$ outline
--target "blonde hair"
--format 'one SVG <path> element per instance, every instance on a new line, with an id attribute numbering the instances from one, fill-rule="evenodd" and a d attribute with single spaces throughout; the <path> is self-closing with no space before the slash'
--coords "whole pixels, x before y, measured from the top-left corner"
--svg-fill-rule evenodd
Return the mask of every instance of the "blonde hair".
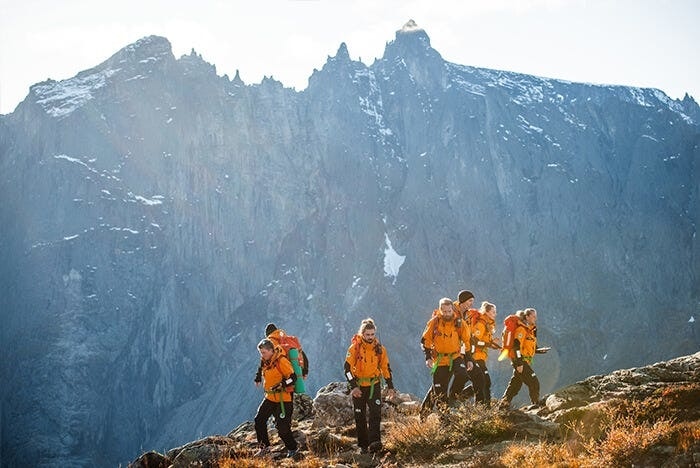
<path id="1" fill-rule="evenodd" d="M 439 302 L 439 308 L 444 304 L 453 304 L 453 302 L 450 298 L 446 297 L 443 297 Z"/>
<path id="2" fill-rule="evenodd" d="M 495 308 L 495 305 L 487 301 L 483 301 L 480 308 L 480 313 L 485 313 L 490 310 Z"/>
<path id="3" fill-rule="evenodd" d="M 532 314 L 533 312 L 536 313 L 536 310 L 533 308 L 525 308 L 527 309 L 517 311 L 516 314 L 521 320 L 523 320 L 528 316 Z"/>
<path id="4" fill-rule="evenodd" d="M 368 318 L 363 320 L 362 321 L 358 331 L 358 334 L 362 335 L 366 329 L 372 329 L 376 330 L 376 326 L 372 318 Z"/>

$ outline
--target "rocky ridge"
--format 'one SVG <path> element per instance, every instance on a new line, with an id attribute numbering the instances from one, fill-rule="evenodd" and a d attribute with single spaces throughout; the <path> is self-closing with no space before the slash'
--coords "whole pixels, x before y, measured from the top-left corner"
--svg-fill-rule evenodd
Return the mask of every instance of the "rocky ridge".
<path id="1" fill-rule="evenodd" d="M 302 449 L 294 460 L 285 459 L 285 449 L 279 442 L 268 459 L 280 466 L 294 466 L 306 458 L 314 460 L 314 466 L 336 467 L 357 466 L 362 467 L 437 466 L 512 466 L 501 458 L 510 445 L 520 443 L 560 442 L 568 440 L 575 422 L 586 423 L 578 428 L 592 435 L 601 423 L 606 405 L 664 404 L 659 408 L 664 416 L 692 428 L 690 442 L 681 451 L 670 440 L 663 440 L 639 452 L 629 462 L 635 466 L 658 466 L 671 467 L 698 466 L 700 462 L 700 369 L 700 352 L 691 355 L 642 367 L 616 371 L 610 374 L 593 376 L 543 397 L 539 404 L 516 409 L 497 410 L 511 425 L 510 437 L 494 442 L 469 444 L 461 449 L 449 448 L 438 459 L 421 462 L 402 458 L 387 441 L 387 436 L 397 424 L 405 424 L 407 420 L 416 419 L 419 403 L 415 397 L 404 393 L 384 403 L 382 429 L 385 448 L 380 454 L 368 455 L 358 454 L 354 446 L 352 408 L 345 383 L 332 383 L 319 390 L 313 403 L 313 415 L 303 416 L 295 415 L 294 433 Z M 131 463 L 129 468 L 176 468 L 189 466 L 222 467 L 234 466 L 238 463 L 255 463 L 249 458 L 256 448 L 253 423 L 248 420 L 224 436 L 209 436 L 170 450 L 165 453 L 147 452 Z M 608 466 L 603 459 L 595 466 Z M 661 397 L 655 404 L 650 401 L 655 397 Z M 272 428 L 272 440 L 277 439 Z M 470 408 L 473 403 L 463 403 Z M 683 398 L 673 398 L 682 394 Z"/>

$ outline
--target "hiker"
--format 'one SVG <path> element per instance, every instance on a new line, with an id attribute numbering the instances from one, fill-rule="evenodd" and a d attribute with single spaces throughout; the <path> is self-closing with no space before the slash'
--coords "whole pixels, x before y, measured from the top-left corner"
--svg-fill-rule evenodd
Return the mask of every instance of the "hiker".
<path id="1" fill-rule="evenodd" d="M 290 336 L 283 329 L 279 329 L 274 323 L 267 323 L 265 330 L 265 336 L 275 344 L 280 346 L 281 336 Z M 299 350 L 301 357 L 300 361 L 301 367 L 301 378 L 306 379 L 308 375 L 309 365 L 308 357 L 303 350 Z M 259 367 L 254 380 L 257 384 L 261 382 L 262 368 Z"/>
<path id="2" fill-rule="evenodd" d="M 297 378 L 291 363 L 285 356 L 282 348 L 266 338 L 259 342 L 258 348 L 262 361 L 262 379 L 265 392 L 265 396 L 258 409 L 254 420 L 257 440 L 260 448 L 253 456 L 260 457 L 267 455 L 270 451 L 270 444 L 267 427 L 267 422 L 270 416 L 273 416 L 278 433 L 284 443 L 287 450 L 287 458 L 295 457 L 298 449 L 298 445 L 292 434 L 291 425 L 293 410 L 293 392 L 294 384 Z"/>
<path id="3" fill-rule="evenodd" d="M 358 445 L 361 453 L 374 452 L 379 452 L 382 448 L 380 433 L 381 411 L 382 398 L 381 391 L 381 377 L 385 379 L 388 396 L 392 399 L 395 395 L 388 355 L 385 348 L 378 340 L 376 336 L 377 329 L 374 322 L 370 317 L 362 321 L 357 334 L 353 336 L 351 345 L 348 349 L 344 366 L 344 372 L 350 386 L 356 427 Z M 367 419 L 367 407 L 369 407 L 369 418 Z"/>
<path id="4" fill-rule="evenodd" d="M 426 366 L 431 369 L 433 379 L 432 396 L 429 403 L 431 408 L 434 401 L 445 405 L 454 401 L 455 394 L 462 390 L 467 379 L 467 371 L 473 369 L 473 364 L 469 350 L 470 337 L 468 325 L 464 324 L 462 318 L 455 312 L 452 300 L 445 297 L 440 300 L 438 309 L 434 311 L 433 316 L 428 322 L 421 338 L 421 344 L 425 354 Z M 454 379 L 448 398 L 448 385 L 452 376 Z"/>
<path id="5" fill-rule="evenodd" d="M 494 336 L 496 328 L 495 323 L 495 318 L 497 314 L 496 306 L 489 302 L 483 301 L 471 329 L 472 354 L 475 364 L 474 371 L 478 370 L 483 376 L 483 386 L 479 387 L 475 386 L 475 398 L 476 402 L 481 402 L 490 407 L 491 393 L 491 379 L 486 364 L 489 348 L 498 349 L 501 347 L 500 341 Z"/>
<path id="6" fill-rule="evenodd" d="M 537 405 L 539 401 L 539 395 L 540 383 L 531 366 L 534 353 L 545 353 L 551 348 L 537 348 L 537 332 L 536 328 L 537 312 L 533 307 L 515 312 L 519 320 L 513 334 L 513 344 L 509 351 L 509 356 L 512 361 L 513 373 L 501 402 L 502 408 L 508 408 L 512 400 L 517 394 L 521 388 L 523 383 L 528 387 L 531 403 Z"/>
<path id="7" fill-rule="evenodd" d="M 467 290 L 459 291 L 458 299 L 454 304 L 455 311 L 459 314 L 465 324 L 469 327 L 470 335 L 470 346 L 466 347 L 470 352 L 464 353 L 473 359 L 473 355 L 474 349 L 472 332 L 476 323 L 476 319 L 479 315 L 479 311 L 472 308 L 475 299 L 473 293 Z M 467 400 L 474 396 L 476 402 L 483 402 L 484 398 L 484 393 L 485 377 L 483 369 L 475 365 L 468 367 L 467 375 L 472 385 L 466 385 L 463 389 L 459 388 L 454 388 L 454 394 L 463 400 Z"/>
<path id="8" fill-rule="evenodd" d="M 297 419 L 302 420 L 312 415 L 313 411 L 313 401 L 310 396 L 306 394 L 304 382 L 308 376 L 309 366 L 309 361 L 307 356 L 301 346 L 297 337 L 290 335 L 284 330 L 279 328 L 273 323 L 268 323 L 265 328 L 265 336 L 269 339 L 276 345 L 280 345 L 285 353 L 285 355 L 290 361 L 298 377 L 295 384 L 295 395 L 294 399 L 297 412 Z M 262 362 L 256 373 L 254 380 L 256 387 L 260 385 L 262 378 Z"/>
<path id="9" fill-rule="evenodd" d="M 458 300 L 453 303 L 453 307 L 456 314 L 462 318 L 462 323 L 469 324 L 468 315 L 474 301 L 474 295 L 471 291 L 463 290 L 458 293 Z M 420 410 L 421 417 L 432 411 L 436 399 L 434 395 L 433 386 L 431 385 L 423 399 Z M 474 385 L 468 385 L 463 388 L 456 388 L 453 383 L 450 392 L 456 398 L 467 400 L 474 395 Z M 469 379 L 479 386 L 483 386 L 483 378 L 478 378 L 482 375 L 473 373 L 473 367 L 467 371 Z M 468 367 L 471 364 L 467 362 Z"/>

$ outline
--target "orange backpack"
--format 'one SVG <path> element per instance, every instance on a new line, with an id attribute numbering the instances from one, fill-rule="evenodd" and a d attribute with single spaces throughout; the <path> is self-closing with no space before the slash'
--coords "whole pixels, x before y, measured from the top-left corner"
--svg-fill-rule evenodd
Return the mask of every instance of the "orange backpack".
<path id="1" fill-rule="evenodd" d="M 475 326 L 477 321 L 481 316 L 481 315 L 478 309 L 468 309 L 465 315 L 467 320 L 470 325 L 472 330 L 473 330 Z"/>
<path id="2" fill-rule="evenodd" d="M 304 366 L 304 360 L 302 351 L 302 347 L 299 340 L 296 336 L 287 334 L 284 331 L 280 331 L 279 336 L 279 344 L 283 349 L 285 353 L 285 356 L 289 358 L 289 353 L 290 349 L 296 349 L 298 352 L 299 365 L 302 369 Z"/>
<path id="3" fill-rule="evenodd" d="M 501 361 L 508 357 L 513 345 L 514 339 L 514 334 L 517 327 L 520 322 L 520 318 L 516 314 L 511 314 L 504 319 L 504 328 L 502 332 L 502 350 L 498 358 L 499 361 Z"/>

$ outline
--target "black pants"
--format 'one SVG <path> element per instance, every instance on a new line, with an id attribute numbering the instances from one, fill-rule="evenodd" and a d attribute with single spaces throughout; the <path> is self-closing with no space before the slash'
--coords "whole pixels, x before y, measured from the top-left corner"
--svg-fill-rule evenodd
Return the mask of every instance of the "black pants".
<path id="1" fill-rule="evenodd" d="M 539 400 L 539 395 L 540 383 L 535 373 L 528 363 L 523 363 L 523 369 L 521 373 L 518 373 L 516 369 L 513 370 L 513 374 L 507 387 L 504 395 L 504 399 L 510 402 L 517 394 L 521 388 L 523 383 L 528 387 L 530 399 L 533 404 L 537 404 Z"/>
<path id="2" fill-rule="evenodd" d="M 476 360 L 474 367 L 469 374 L 471 380 L 474 388 L 475 397 L 475 401 L 489 405 L 491 398 L 491 381 L 489 373 L 484 360 Z"/>
<path id="3" fill-rule="evenodd" d="M 433 376 L 433 401 L 447 403 L 448 401 L 448 387 L 451 377 L 455 376 L 451 386 L 450 396 L 449 401 L 453 400 L 455 396 L 462 390 L 468 377 L 464 358 L 460 357 L 453 360 L 451 371 L 449 365 L 438 366 Z"/>
<path id="4" fill-rule="evenodd" d="M 352 398 L 354 412 L 354 416 L 356 427 L 358 446 L 366 449 L 374 442 L 380 442 L 381 402 L 381 384 L 378 382 L 371 386 L 361 386 L 362 395 L 358 398 Z M 367 420 L 367 407 L 369 407 L 369 420 Z M 370 400 L 370 393 L 372 393 L 372 397 Z"/>
<path id="5" fill-rule="evenodd" d="M 486 401 L 485 394 L 485 382 L 487 374 L 485 374 L 486 367 L 484 361 L 476 361 L 471 371 L 468 372 L 469 378 L 471 380 L 474 391 L 475 399 L 476 403 L 482 403 Z M 478 364 L 483 362 L 483 365 Z M 490 379 L 489 384 L 490 386 Z"/>
<path id="6" fill-rule="evenodd" d="M 275 424 L 279 435 L 285 445 L 287 450 L 297 450 L 297 443 L 292 434 L 291 425 L 293 410 L 293 402 L 284 402 L 284 407 L 285 413 L 282 417 L 280 403 L 264 399 L 260 405 L 254 420 L 257 439 L 258 443 L 264 446 L 270 446 L 270 443 L 267 428 L 267 422 L 270 416 L 274 416 Z"/>

